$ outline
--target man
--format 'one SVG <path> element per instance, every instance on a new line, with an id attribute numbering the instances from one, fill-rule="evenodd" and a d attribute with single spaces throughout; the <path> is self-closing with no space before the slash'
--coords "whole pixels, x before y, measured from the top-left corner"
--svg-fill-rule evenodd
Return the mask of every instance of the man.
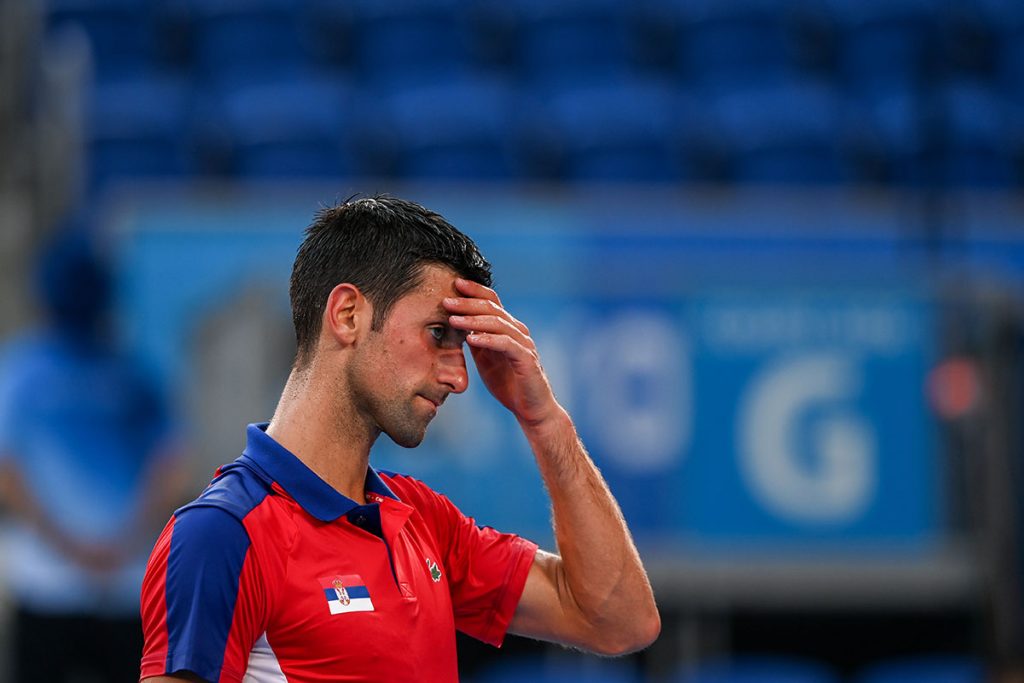
<path id="1" fill-rule="evenodd" d="M 170 505 L 180 502 L 186 475 L 179 438 L 160 386 L 119 350 L 105 324 L 111 297 L 107 265 L 83 230 L 63 231 L 42 251 L 36 274 L 36 290 L 46 322 L 6 344 L 0 357 L 0 499 L 11 514 L 0 557 L 6 585 L 15 603 L 11 679 L 19 683 L 72 681 L 90 675 L 105 681 L 130 681 L 138 671 L 137 651 L 142 645 L 138 596 L 149 549 Z"/>
<path id="2" fill-rule="evenodd" d="M 405 200 L 379 196 L 323 210 L 307 231 L 293 266 L 290 293 L 298 350 L 292 371 L 270 424 L 249 426 L 246 453 L 222 470 L 196 502 L 176 511 L 153 551 L 143 590 L 144 647 L 141 678 L 148 681 L 457 681 L 455 629 L 499 646 L 507 631 L 607 654 L 622 654 L 647 646 L 658 636 L 660 622 L 650 585 L 617 505 L 577 437 L 571 419 L 554 398 L 527 327 L 507 312 L 490 286 L 490 267 L 471 240 L 434 213 Z M 551 497 L 559 557 L 524 539 L 477 526 L 444 497 L 413 478 L 376 471 L 368 465 L 371 445 L 382 432 L 404 447 L 415 447 L 446 398 L 468 388 L 463 345 L 467 345 L 488 390 L 515 415 L 533 450 Z"/>

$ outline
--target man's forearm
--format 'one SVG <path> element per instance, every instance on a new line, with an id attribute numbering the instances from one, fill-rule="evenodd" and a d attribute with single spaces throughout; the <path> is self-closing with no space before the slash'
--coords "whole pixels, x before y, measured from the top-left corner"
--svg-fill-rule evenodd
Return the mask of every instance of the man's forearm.
<path id="1" fill-rule="evenodd" d="M 19 468 L 8 459 L 0 462 L 0 498 L 9 508 L 12 513 L 55 547 L 62 549 L 68 548 L 72 540 L 45 512 L 42 507 L 30 492 Z"/>
<path id="2" fill-rule="evenodd" d="M 560 409 L 556 416 L 542 424 L 522 425 L 551 498 L 555 536 L 561 561 L 555 564 L 558 582 L 569 595 L 564 597 L 572 603 L 595 632 L 606 635 L 621 646 L 613 644 L 610 650 L 631 650 L 650 644 L 660 631 L 660 621 L 649 581 L 620 509 L 599 471 L 587 453 L 568 414 Z"/>

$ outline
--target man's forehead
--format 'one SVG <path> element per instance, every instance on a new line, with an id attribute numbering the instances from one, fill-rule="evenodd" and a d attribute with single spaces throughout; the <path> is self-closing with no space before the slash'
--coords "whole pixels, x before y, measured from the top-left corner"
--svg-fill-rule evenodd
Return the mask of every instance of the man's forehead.
<path id="1" fill-rule="evenodd" d="M 417 309 L 417 313 L 428 315 L 439 314 L 447 315 L 442 304 L 443 297 L 458 295 L 454 284 L 457 274 L 449 268 L 430 264 L 425 266 L 421 272 L 419 284 L 402 297 L 399 303 Z"/>
<path id="2" fill-rule="evenodd" d="M 427 264 L 421 270 L 418 286 L 411 291 L 409 295 L 419 295 L 426 298 L 447 296 L 456 291 L 454 282 L 458 275 L 451 269 L 441 265 Z"/>

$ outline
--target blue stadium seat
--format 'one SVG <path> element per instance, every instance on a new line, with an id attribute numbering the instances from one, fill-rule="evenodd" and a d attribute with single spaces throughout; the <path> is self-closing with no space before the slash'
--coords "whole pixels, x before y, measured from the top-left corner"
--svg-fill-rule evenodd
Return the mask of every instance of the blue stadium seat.
<path id="1" fill-rule="evenodd" d="M 1011 133 L 1011 118 L 1004 102 L 985 84 L 976 82 L 956 82 L 945 85 L 940 91 L 938 119 L 940 123 L 943 158 L 944 184 L 955 186 L 985 186 L 1008 187 L 1015 183 L 1016 171 L 1010 150 L 1014 137 Z"/>
<path id="2" fill-rule="evenodd" d="M 989 78 L 995 73 L 999 27 L 982 2 L 960 2 L 942 3 L 938 10 L 936 55 L 941 59 L 941 67 L 946 77 L 961 77 L 967 75 L 979 78 Z"/>
<path id="3" fill-rule="evenodd" d="M 380 146 L 383 150 L 390 142 L 395 158 L 393 172 L 405 177 L 423 178 L 502 179 L 518 176 L 518 168 L 513 153 L 516 140 L 514 112 L 516 101 L 515 91 L 502 81 L 482 78 L 464 78 L 430 85 L 414 86 L 393 92 L 384 98 L 384 120 L 386 124 Z"/>
<path id="4" fill-rule="evenodd" d="M 849 133 L 853 155 L 858 166 L 855 172 L 855 180 L 864 183 L 915 186 L 923 182 L 922 153 L 926 138 L 926 119 L 921 110 L 921 102 L 916 93 L 901 91 L 871 93 L 848 101 L 849 112 L 846 118 L 850 125 Z"/>
<path id="5" fill-rule="evenodd" d="M 374 0 L 360 0 L 352 4 L 354 30 L 352 35 L 355 72 L 368 83 L 378 86 L 399 88 L 418 83 L 443 79 L 471 70 L 474 61 L 473 36 L 464 4 L 456 0 L 396 0 L 385 2 Z"/>
<path id="6" fill-rule="evenodd" d="M 545 85 L 557 87 L 564 84 L 579 84 L 627 73 L 633 66 L 635 50 L 629 4 L 613 0 L 525 0 L 514 5 L 514 19 L 518 28 L 521 69 L 524 77 L 536 86 Z"/>
<path id="7" fill-rule="evenodd" d="M 731 158 L 732 178 L 738 182 L 769 183 L 801 183 L 816 184 L 849 181 L 852 172 L 844 156 L 844 121 L 842 100 L 830 86 L 815 82 L 795 82 L 728 92 L 710 100 L 709 104 L 715 120 L 711 125 Z"/>
<path id="8" fill-rule="evenodd" d="M 919 87 L 926 77 L 930 63 L 929 46 L 934 37 L 938 16 L 936 4 L 931 0 L 831 0 L 831 6 L 838 25 L 838 59 L 842 78 L 848 87 L 860 92 L 878 91 L 913 90 Z"/>
<path id="9" fill-rule="evenodd" d="M 795 77 L 798 73 L 799 47 L 795 30 L 794 5 L 763 0 L 678 0 L 680 31 L 677 56 L 678 66 L 684 77 L 705 87 L 716 87 L 724 90 L 756 83 L 774 82 Z"/>
<path id="10" fill-rule="evenodd" d="M 734 660 L 701 664 L 692 669 L 682 671 L 673 679 L 673 683 L 839 683 L 839 677 L 825 665 L 806 660 L 776 657 L 742 657 Z"/>
<path id="11" fill-rule="evenodd" d="M 582 681 L 589 683 L 639 683 L 639 678 L 622 663 L 609 660 L 602 660 L 580 656 L 573 658 L 568 657 L 551 661 L 534 658 L 513 660 L 495 665 L 474 678 L 476 683 L 578 683 Z"/>
<path id="12" fill-rule="evenodd" d="M 294 73 L 300 73 L 313 62 L 307 47 L 309 39 L 303 15 L 291 0 L 188 0 L 192 28 L 195 77 L 213 83 L 231 83 L 242 84 Z"/>
<path id="13" fill-rule="evenodd" d="M 854 683 L 983 683 L 986 679 L 984 668 L 978 660 L 969 657 L 947 656 L 922 656 L 878 663 L 865 669 L 854 679 Z"/>
<path id="14" fill-rule="evenodd" d="M 298 6 L 298 10 L 302 15 L 302 22 L 307 27 L 308 51 L 315 66 L 326 69 L 349 70 L 354 56 L 354 41 L 358 34 L 356 22 L 356 3 L 333 0 L 303 0 Z"/>
<path id="15" fill-rule="evenodd" d="M 1024 88 L 1020 87 L 1024 79 L 1024 4 L 1015 0 L 977 0 L 989 21 L 996 39 L 996 70 L 1002 93 L 1005 98 L 1024 104 Z"/>
<path id="16" fill-rule="evenodd" d="M 218 135 L 222 136 L 231 158 L 230 170 L 239 176 L 247 178 L 340 176 L 358 172 L 358 162 L 349 143 L 348 135 L 355 117 L 355 100 L 343 82 L 334 79 L 307 77 L 279 81 L 273 80 L 230 88 L 218 94 L 219 112 L 216 118 Z"/>
<path id="17" fill-rule="evenodd" d="M 111 81 L 99 84 L 92 93 L 86 129 L 90 155 L 91 182 L 95 187 L 114 179 L 178 176 L 189 174 L 194 170 L 191 143 L 188 135 L 193 103 L 191 87 L 185 80 L 170 77 L 160 78 L 149 76 L 141 79 Z"/>
<path id="18" fill-rule="evenodd" d="M 89 38 L 94 57 L 97 79 L 101 81 L 121 79 L 150 71 L 159 60 L 157 27 L 150 4 L 139 0 L 52 0 L 47 3 L 47 25 L 50 30 L 58 30 L 69 25 L 80 27 Z"/>
<path id="19" fill-rule="evenodd" d="M 545 107 L 548 137 L 534 141 L 535 146 L 562 150 L 561 176 L 570 180 L 645 181 L 673 181 L 692 175 L 682 165 L 674 134 L 680 124 L 680 113 L 674 90 L 667 84 L 657 81 L 612 81 L 599 85 L 583 86 L 561 90 L 550 96 Z"/>

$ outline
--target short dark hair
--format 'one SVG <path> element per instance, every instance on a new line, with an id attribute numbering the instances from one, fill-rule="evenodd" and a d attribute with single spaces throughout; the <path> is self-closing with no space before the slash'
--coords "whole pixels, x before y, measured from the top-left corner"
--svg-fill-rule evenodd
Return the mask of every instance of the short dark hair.
<path id="1" fill-rule="evenodd" d="M 374 307 L 371 329 L 380 330 L 393 304 L 420 284 L 423 266 L 433 264 L 450 267 L 458 276 L 489 286 L 492 282 L 491 266 L 473 241 L 438 214 L 410 201 L 386 195 L 354 199 L 318 211 L 312 224 L 307 228 L 293 265 L 289 291 L 297 345 L 296 364 L 301 367 L 310 359 L 321 330 L 323 315 L 330 292 L 340 283 L 351 283 L 360 289 Z"/>

